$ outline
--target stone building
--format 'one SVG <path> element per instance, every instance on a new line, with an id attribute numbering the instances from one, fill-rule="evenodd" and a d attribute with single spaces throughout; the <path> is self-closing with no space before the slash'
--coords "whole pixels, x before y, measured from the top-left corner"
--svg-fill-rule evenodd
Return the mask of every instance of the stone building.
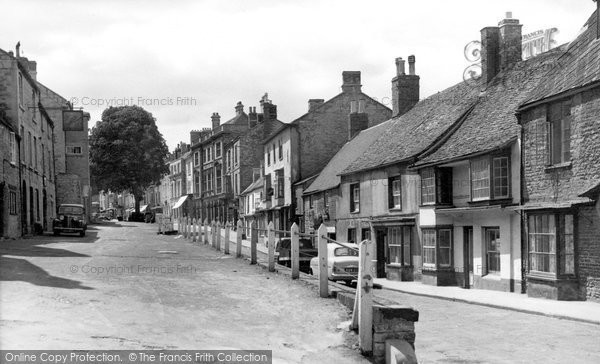
<path id="1" fill-rule="evenodd" d="M 54 124 L 41 102 L 40 89 L 36 80 L 36 63 L 20 56 L 18 43 L 15 54 L 0 50 L 0 112 L 2 119 L 2 139 L 8 142 L 2 148 L 8 152 L 2 156 L 2 180 L 0 180 L 1 191 L 2 236 L 13 237 L 51 230 L 56 206 L 55 174 L 53 157 L 54 153 Z"/>
<path id="2" fill-rule="evenodd" d="M 587 299 L 600 301 L 600 51 L 599 17 L 600 11 L 596 10 L 586 23 L 584 32 L 562 50 L 560 59 L 539 85 L 530 94 L 519 110 L 520 122 L 522 126 L 523 190 L 523 269 L 527 295 L 562 300 Z"/>
<path id="3" fill-rule="evenodd" d="M 392 116 L 392 110 L 362 92 L 361 75 L 360 71 L 344 71 L 342 75 L 343 81 L 341 93 L 327 101 L 320 99 L 310 99 L 308 103 L 308 111 L 265 140 L 263 144 L 265 173 L 265 192 L 264 197 L 267 201 L 267 219 L 274 222 L 275 227 L 279 229 L 289 229 L 292 223 L 300 221 L 302 206 L 298 209 L 295 195 L 302 196 L 302 183 L 294 187 L 297 182 L 307 180 L 320 172 L 345 143 L 359 131 L 387 120 Z"/>

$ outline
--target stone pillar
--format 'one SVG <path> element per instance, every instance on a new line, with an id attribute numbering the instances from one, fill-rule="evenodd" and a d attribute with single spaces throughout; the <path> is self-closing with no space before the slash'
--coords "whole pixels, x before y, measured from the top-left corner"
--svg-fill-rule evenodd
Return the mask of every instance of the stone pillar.
<path id="1" fill-rule="evenodd" d="M 408 343 L 414 352 L 415 334 L 415 327 L 414 323 L 418 321 L 419 316 L 419 312 L 409 307 L 397 305 L 388 306 L 374 305 L 373 308 L 373 356 L 375 364 L 386 363 L 386 342 L 392 340 L 402 340 Z"/>

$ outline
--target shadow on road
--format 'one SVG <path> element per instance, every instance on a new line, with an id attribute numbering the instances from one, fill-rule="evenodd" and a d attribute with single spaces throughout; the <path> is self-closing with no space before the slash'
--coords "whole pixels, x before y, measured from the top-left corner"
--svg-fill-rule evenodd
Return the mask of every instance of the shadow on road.
<path id="1" fill-rule="evenodd" d="M 92 290 L 93 288 L 82 285 L 81 282 L 64 278 L 53 276 L 49 274 L 44 270 L 24 259 L 4 257 L 0 257 L 0 281 L 21 281 L 28 282 L 35 285 L 69 289 L 75 289 Z"/>

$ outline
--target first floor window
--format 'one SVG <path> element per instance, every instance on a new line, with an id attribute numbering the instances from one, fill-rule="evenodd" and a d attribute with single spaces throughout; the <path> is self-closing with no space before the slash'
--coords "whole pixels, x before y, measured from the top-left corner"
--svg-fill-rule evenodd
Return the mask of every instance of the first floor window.
<path id="1" fill-rule="evenodd" d="M 402 207 L 401 181 L 401 177 L 393 177 L 388 180 L 388 207 L 391 209 L 401 209 Z"/>
<path id="2" fill-rule="evenodd" d="M 215 172 L 216 180 L 216 193 L 221 193 L 222 191 L 222 172 L 218 167 Z"/>
<path id="3" fill-rule="evenodd" d="M 435 179 L 435 172 L 433 168 L 424 169 L 421 173 L 421 196 L 422 204 L 435 204 L 436 200 Z"/>
<path id="4" fill-rule="evenodd" d="M 194 193 L 197 194 L 200 192 L 200 177 L 197 173 L 194 177 Z"/>
<path id="5" fill-rule="evenodd" d="M 489 159 L 486 157 L 471 161 L 471 173 L 472 193 L 472 197 L 473 201 L 488 199 L 490 198 L 490 180 Z"/>
<path id="6" fill-rule="evenodd" d="M 360 208 L 360 185 L 361 184 L 358 183 L 350 185 L 350 212 L 359 212 Z"/>
<path id="7" fill-rule="evenodd" d="M 389 256 L 388 263 L 393 264 L 399 264 L 405 266 L 412 266 L 412 260 L 411 250 L 412 240 L 412 227 L 408 226 L 402 227 L 394 227 L 388 228 L 387 236 L 388 238 L 388 252 L 389 250 L 388 258 Z"/>
<path id="8" fill-rule="evenodd" d="M 16 159 L 17 154 L 17 150 L 16 145 L 17 145 L 16 141 L 16 137 L 14 132 L 10 132 L 9 137 L 9 145 L 10 159 L 10 163 L 15 164 L 16 164 L 17 158 Z"/>
<path id="9" fill-rule="evenodd" d="M 575 252 L 574 229 L 574 216 L 571 214 L 540 214 L 538 215 L 528 215 L 528 222 L 529 258 L 529 271 L 557 275 L 571 275 L 575 274 L 574 252 Z"/>
<path id="10" fill-rule="evenodd" d="M 484 231 L 485 235 L 486 253 L 486 270 L 488 274 L 499 274 L 501 265 L 500 260 L 500 251 L 501 247 L 500 234 L 500 230 L 497 226 L 493 228 L 485 228 Z"/>

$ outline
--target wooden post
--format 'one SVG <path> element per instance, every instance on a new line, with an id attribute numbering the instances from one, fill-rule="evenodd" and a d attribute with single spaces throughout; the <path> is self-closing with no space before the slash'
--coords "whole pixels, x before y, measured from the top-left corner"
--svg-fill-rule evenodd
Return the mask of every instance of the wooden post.
<path id="1" fill-rule="evenodd" d="M 194 242 L 200 242 L 200 229 L 199 225 L 200 223 L 199 219 L 195 219 L 195 231 Z"/>
<path id="2" fill-rule="evenodd" d="M 219 220 L 217 223 L 217 227 L 216 234 L 217 232 L 216 239 L 216 247 L 219 252 L 221 249 L 221 224 Z"/>
<path id="3" fill-rule="evenodd" d="M 291 267 L 292 271 L 291 275 L 292 279 L 299 279 L 299 230 L 298 226 L 295 222 L 291 227 L 290 233 L 291 235 Z"/>
<path id="4" fill-rule="evenodd" d="M 204 243 L 204 244 L 208 244 L 209 240 L 208 239 L 208 220 L 205 218 L 203 225 L 204 235 L 203 239 Z"/>
<path id="5" fill-rule="evenodd" d="M 327 227 L 322 223 L 317 232 L 318 249 L 319 269 L 319 285 L 320 297 L 325 298 L 329 297 L 328 284 L 328 255 L 327 240 L 322 236 L 326 236 L 327 232 Z"/>
<path id="6" fill-rule="evenodd" d="M 230 230 L 231 226 L 229 222 L 227 222 L 225 226 L 224 248 L 224 254 L 230 254 L 230 240 L 229 242 L 230 236 Z"/>
<path id="7" fill-rule="evenodd" d="M 242 235 L 244 231 L 243 224 L 241 220 L 238 220 L 237 226 L 236 239 L 236 257 L 241 259 L 242 255 Z"/>
<path id="8" fill-rule="evenodd" d="M 190 218 L 188 217 L 187 216 L 185 220 L 186 228 L 186 239 L 189 238 L 190 238 Z"/>
<path id="9" fill-rule="evenodd" d="M 257 250 L 258 236 L 257 225 L 255 221 L 253 221 L 251 225 L 251 255 L 251 260 L 250 264 L 257 264 Z"/>
<path id="10" fill-rule="evenodd" d="M 192 221 L 191 236 L 192 242 L 196 243 L 196 236 L 195 231 L 196 233 L 196 225 L 197 223 L 196 218 L 193 218 Z"/>
<path id="11" fill-rule="evenodd" d="M 373 258 L 377 257 L 372 254 L 373 243 L 372 240 L 365 240 L 360 243 L 359 249 L 359 279 L 358 283 L 360 291 L 360 298 L 358 306 L 359 324 L 359 345 L 362 353 L 368 355 L 373 352 L 373 277 L 374 269 Z"/>
<path id="12" fill-rule="evenodd" d="M 211 230 L 211 244 L 213 248 L 216 248 L 216 224 L 214 220 L 212 221 Z"/>
<path id="13" fill-rule="evenodd" d="M 274 272 L 275 270 L 275 261 L 274 257 L 275 249 L 275 238 L 274 225 L 272 221 L 268 224 L 267 230 L 268 246 L 268 268 L 269 272 Z"/>

